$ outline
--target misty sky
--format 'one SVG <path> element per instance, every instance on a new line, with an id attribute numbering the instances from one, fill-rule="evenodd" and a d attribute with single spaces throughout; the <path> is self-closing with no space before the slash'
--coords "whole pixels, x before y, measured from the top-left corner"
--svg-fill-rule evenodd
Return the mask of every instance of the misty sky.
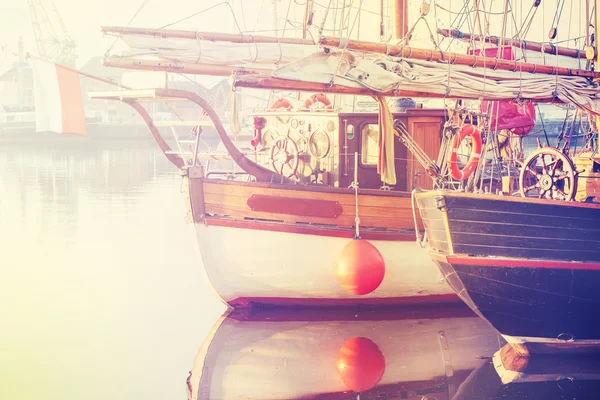
<path id="1" fill-rule="evenodd" d="M 75 39 L 79 47 L 78 67 L 84 64 L 90 57 L 103 55 L 115 38 L 103 36 L 100 31 L 100 25 L 126 25 L 145 1 L 146 5 L 129 26 L 160 28 L 161 27 L 216 5 L 216 7 L 171 28 L 204 31 L 237 32 L 231 10 L 224 0 L 53 0 L 69 32 Z M 19 35 L 23 37 L 25 49 L 33 54 L 37 53 L 27 0 L 0 0 L 0 46 L 7 45 L 10 52 L 16 52 Z M 227 0 L 235 10 L 241 30 L 250 31 L 273 27 L 274 15 L 270 6 L 275 3 L 279 10 L 278 19 L 281 24 L 285 17 L 288 0 Z M 574 37 L 584 30 L 578 2 L 567 2 L 560 21 L 559 38 Z M 546 35 L 555 13 L 555 2 L 542 2 L 535 19 L 529 40 L 548 40 Z M 513 0 L 513 10 L 517 23 L 508 25 L 507 35 L 515 34 L 514 27 L 521 22 L 531 7 L 531 1 L 525 0 L 521 2 Z M 421 0 L 409 0 L 410 21 L 416 21 Z M 449 26 L 454 16 L 439 11 L 440 24 Z M 462 1 L 438 0 L 439 3 L 456 9 Z M 0 65 L 14 62 L 14 57 L 0 54 Z M 495 15 L 496 20 L 491 30 L 499 29 L 501 19 L 500 15 Z M 301 15 L 289 15 L 289 20 L 300 21 Z M 495 1 L 494 6 L 502 7 L 502 2 Z M 428 20 L 432 23 L 433 16 L 429 15 Z M 327 4 L 327 0 L 323 0 L 318 3 Z M 428 34 L 422 37 L 429 41 Z M 41 0 L 43 4 L 51 0 Z"/>
<path id="2" fill-rule="evenodd" d="M 68 30 L 79 46 L 78 67 L 86 62 L 90 57 L 102 55 L 110 46 L 114 39 L 102 36 L 100 25 L 126 25 L 144 1 L 141 0 L 53 0 Z M 36 54 L 37 50 L 31 22 L 27 0 L 0 0 L 0 45 L 6 45 L 11 52 L 16 52 L 18 38 L 22 35 L 26 51 Z M 149 0 L 147 4 L 132 22 L 130 26 L 160 27 L 224 1 L 212 0 L 193 1 L 189 0 Z M 231 31 L 234 25 L 229 6 L 221 5 L 177 26 L 176 28 L 215 31 Z M 244 0 L 247 16 L 254 8 L 252 3 L 261 3 Z M 3 56 L 0 61 L 4 63 L 15 61 L 12 57 Z M 238 11 L 242 0 L 231 0 L 234 6 Z"/>

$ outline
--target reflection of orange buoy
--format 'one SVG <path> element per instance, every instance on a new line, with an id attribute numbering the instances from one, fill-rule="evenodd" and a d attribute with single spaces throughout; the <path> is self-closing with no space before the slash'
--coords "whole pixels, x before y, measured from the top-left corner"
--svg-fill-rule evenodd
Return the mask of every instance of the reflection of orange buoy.
<path id="1" fill-rule="evenodd" d="M 336 275 L 342 287 L 353 294 L 362 295 L 370 293 L 379 287 L 384 277 L 385 271 L 385 264 L 382 256 L 375 246 L 365 240 L 355 239 L 345 246 L 338 257 L 336 267 Z"/>
<path id="2" fill-rule="evenodd" d="M 363 337 L 355 337 L 345 342 L 338 354 L 336 365 L 338 375 L 347 387 L 355 392 L 360 392 L 368 390 L 372 388 L 379 383 L 382 378 L 385 371 L 385 358 L 377 345 L 370 339 Z"/>

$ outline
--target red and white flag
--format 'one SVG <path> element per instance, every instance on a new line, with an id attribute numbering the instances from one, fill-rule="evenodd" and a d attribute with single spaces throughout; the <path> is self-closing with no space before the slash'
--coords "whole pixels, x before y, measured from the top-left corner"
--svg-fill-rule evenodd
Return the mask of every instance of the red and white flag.
<path id="1" fill-rule="evenodd" d="M 30 58 L 33 76 L 36 114 L 36 132 L 48 131 L 69 134 L 87 135 L 85 114 L 79 76 L 79 72 L 54 63 L 32 57 Z"/>

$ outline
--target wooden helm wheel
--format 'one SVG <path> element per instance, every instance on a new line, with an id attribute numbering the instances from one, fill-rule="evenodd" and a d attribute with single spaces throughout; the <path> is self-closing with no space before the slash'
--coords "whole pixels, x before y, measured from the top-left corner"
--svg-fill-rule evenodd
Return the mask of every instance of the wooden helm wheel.
<path id="1" fill-rule="evenodd" d="M 525 161 L 521 170 L 519 182 L 520 186 L 520 193 L 522 197 L 526 197 L 542 199 L 551 199 L 569 201 L 573 200 L 577 191 L 577 173 L 571 160 L 558 149 L 551 147 L 542 147 L 533 152 Z"/>
<path id="2" fill-rule="evenodd" d="M 297 171 L 299 163 L 299 152 L 296 144 L 290 137 L 281 137 L 276 139 L 271 149 L 271 160 L 274 170 L 285 177 L 291 177 L 295 175 Z"/>

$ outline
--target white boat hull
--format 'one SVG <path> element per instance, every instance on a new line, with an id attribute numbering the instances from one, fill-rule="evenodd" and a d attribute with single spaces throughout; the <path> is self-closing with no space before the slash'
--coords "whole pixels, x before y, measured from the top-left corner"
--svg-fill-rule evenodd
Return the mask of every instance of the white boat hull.
<path id="1" fill-rule="evenodd" d="M 345 304 L 389 304 L 398 302 L 449 301 L 459 301 L 427 254 L 416 242 L 375 240 L 370 241 L 381 253 L 385 262 L 385 276 L 380 286 L 372 293 L 361 296 L 349 293 L 340 285 L 335 273 L 336 260 L 341 251 L 352 239 L 337 237 L 222 226 L 214 226 L 196 223 L 195 228 L 205 271 L 213 288 L 225 303 L 238 307 L 254 303 L 299 305 L 329 303 L 326 305 Z"/>

